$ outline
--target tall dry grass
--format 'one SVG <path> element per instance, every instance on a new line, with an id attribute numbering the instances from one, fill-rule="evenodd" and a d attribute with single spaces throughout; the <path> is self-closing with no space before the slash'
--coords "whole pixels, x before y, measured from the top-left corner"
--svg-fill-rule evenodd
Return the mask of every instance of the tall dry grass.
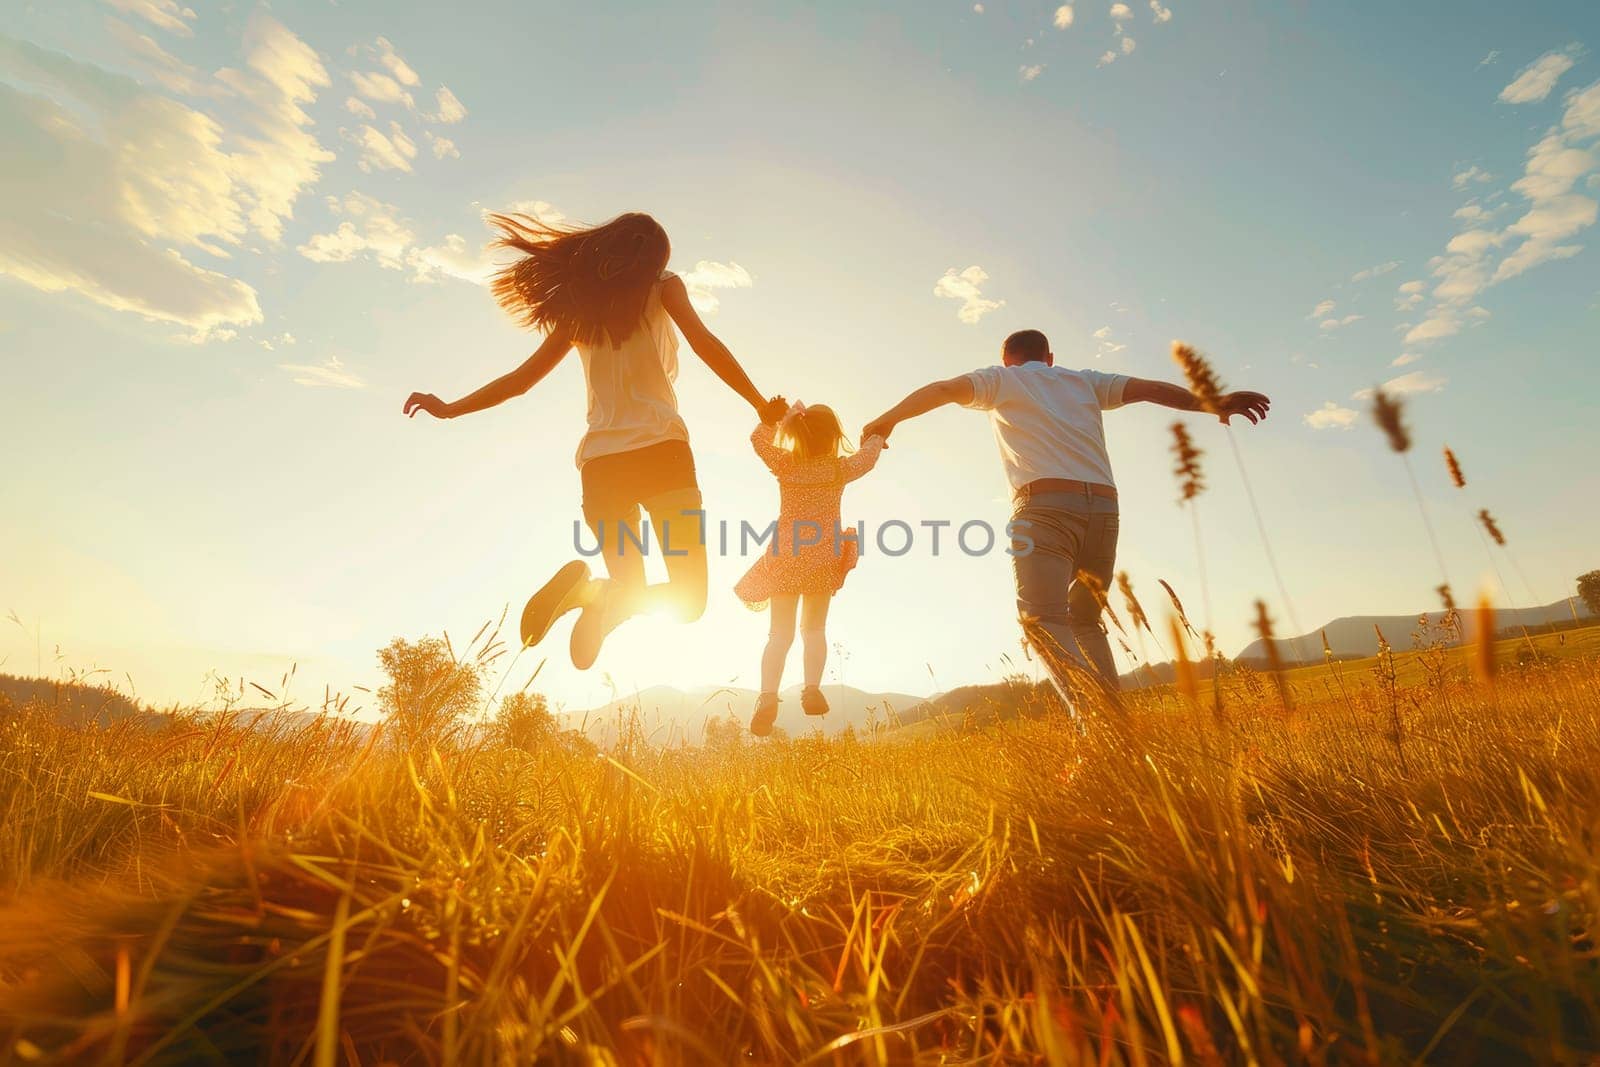
<path id="1" fill-rule="evenodd" d="M 1600 687 L 1593 658 L 1499 666 L 1492 686 L 1475 683 L 1468 656 L 1424 672 L 1393 665 L 1387 671 L 1291 671 L 1296 713 L 1249 671 L 1229 673 L 1227 720 L 1202 707 L 1194 684 L 1134 698 L 1126 715 L 1073 729 L 1059 716 L 1017 721 L 976 733 L 786 741 L 667 751 L 632 742 L 608 754 L 544 730 L 517 744 L 463 732 L 447 747 L 403 747 L 335 721 L 255 729 L 235 716 L 67 729 L 38 708 L 10 710 L 0 734 L 0 1058 L 10 1062 L 581 1063 L 1589 1063 L 1600 1051 Z"/>

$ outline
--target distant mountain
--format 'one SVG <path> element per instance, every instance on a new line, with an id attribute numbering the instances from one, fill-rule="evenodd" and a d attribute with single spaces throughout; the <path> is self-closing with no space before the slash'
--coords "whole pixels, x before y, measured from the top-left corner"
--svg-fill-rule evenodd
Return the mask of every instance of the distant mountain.
<path id="1" fill-rule="evenodd" d="M 126 718 L 145 714 L 144 710 L 126 695 L 110 687 L 0 674 L 0 698 L 19 709 L 29 704 L 43 705 L 49 708 L 54 719 L 64 725 L 83 726 L 93 723 L 104 725 Z"/>
<path id="2" fill-rule="evenodd" d="M 1377 631 L 1381 631 L 1391 647 L 1402 650 L 1411 647 L 1411 637 L 1424 613 L 1400 616 L 1353 616 L 1333 620 L 1320 629 L 1296 638 L 1275 639 L 1279 654 L 1287 664 L 1298 661 L 1319 662 L 1323 659 L 1322 633 L 1326 634 L 1329 646 L 1336 658 L 1361 658 L 1375 655 L 1379 652 Z M 1539 607 L 1514 610 L 1502 609 L 1495 612 L 1495 628 L 1500 634 L 1526 627 L 1530 629 L 1574 624 L 1574 617 L 1582 624 L 1593 624 L 1597 618 L 1580 599 L 1570 598 Z M 1260 662 L 1268 659 L 1265 641 L 1257 638 L 1234 658 L 1243 662 Z M 1475 613 L 1463 611 L 1463 641 L 1473 641 Z M 1438 624 L 1444 612 L 1426 612 L 1429 624 Z"/>
<path id="3" fill-rule="evenodd" d="M 758 692 L 739 687 L 701 688 L 686 691 L 667 686 L 655 686 L 621 697 L 601 707 L 583 711 L 569 711 L 557 716 L 565 728 L 578 729 L 602 746 L 613 743 L 621 729 L 635 716 L 647 740 L 659 745 L 702 744 L 708 720 L 730 718 L 741 724 L 748 724 Z M 794 736 L 818 729 L 832 737 L 849 727 L 865 731 L 870 720 L 882 723 L 923 702 L 925 698 L 899 693 L 869 692 L 842 685 L 824 685 L 822 689 L 831 706 L 830 714 L 816 718 L 806 717 L 799 706 L 800 685 L 781 690 L 777 727 Z"/>

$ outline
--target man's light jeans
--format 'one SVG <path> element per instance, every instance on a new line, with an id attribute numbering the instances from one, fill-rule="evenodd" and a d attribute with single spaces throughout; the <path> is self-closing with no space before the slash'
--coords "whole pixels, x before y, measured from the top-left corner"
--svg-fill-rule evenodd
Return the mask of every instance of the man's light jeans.
<path id="1" fill-rule="evenodd" d="M 1029 644 L 1044 661 L 1058 689 L 1075 707 L 1087 683 L 1095 684 L 1115 706 L 1120 685 L 1101 616 L 1101 600 L 1086 582 L 1077 580 L 1080 570 L 1098 582 L 1103 596 L 1112 583 L 1119 526 L 1118 500 L 1081 492 L 1051 491 L 1020 495 L 1012 517 L 1020 535 L 1033 539 L 1033 551 L 1013 557 L 1019 616 Z"/>

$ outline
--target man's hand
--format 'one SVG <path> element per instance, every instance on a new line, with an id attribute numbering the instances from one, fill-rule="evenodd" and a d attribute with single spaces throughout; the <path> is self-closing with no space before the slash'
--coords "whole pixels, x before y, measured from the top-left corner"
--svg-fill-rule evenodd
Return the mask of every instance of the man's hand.
<path id="1" fill-rule="evenodd" d="M 774 396 L 763 403 L 758 409 L 759 420 L 765 425 L 774 425 L 784 417 L 789 407 L 787 400 L 781 396 Z"/>
<path id="2" fill-rule="evenodd" d="M 436 418 L 444 419 L 451 418 L 450 405 L 433 394 L 413 392 L 404 404 L 403 413 L 409 417 L 414 417 L 417 412 L 424 412 Z"/>
<path id="3" fill-rule="evenodd" d="M 875 436 L 882 436 L 886 442 L 897 424 L 883 416 L 881 416 L 862 427 L 861 439 L 864 443 L 868 438 Z"/>
<path id="4" fill-rule="evenodd" d="M 1226 394 L 1221 399 L 1219 418 L 1224 424 L 1228 424 L 1231 416 L 1244 415 L 1253 425 L 1267 416 L 1271 400 L 1265 395 L 1257 392 L 1239 391 Z"/>

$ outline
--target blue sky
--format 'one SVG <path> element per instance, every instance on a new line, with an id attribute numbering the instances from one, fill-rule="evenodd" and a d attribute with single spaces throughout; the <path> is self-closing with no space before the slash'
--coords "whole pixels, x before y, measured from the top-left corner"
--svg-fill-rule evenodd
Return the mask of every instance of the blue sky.
<path id="1" fill-rule="evenodd" d="M 1044 328 L 1061 363 L 1171 378 L 1170 339 L 1196 343 L 1230 383 L 1274 397 L 1268 423 L 1234 428 L 1299 620 L 1430 608 L 1438 578 L 1402 469 L 1371 426 L 1359 391 L 1390 380 L 1407 398 L 1418 470 L 1458 593 L 1495 580 L 1468 514 L 1488 506 L 1503 523 L 1527 584 L 1502 560 L 1514 603 L 1563 596 L 1594 557 L 1600 274 L 1590 242 L 1600 190 L 1600 11 L 1588 3 L 1277 4 L 1059 4 L 727 5 L 421 5 L 117 0 L 23 6 L 0 38 L 0 330 L 13 447 L 0 472 L 0 605 L 25 623 L 0 632 L 1 669 L 62 668 L 108 667 L 157 701 L 198 699 L 208 669 L 270 685 L 294 663 L 301 698 L 373 682 L 375 649 L 394 635 L 469 634 L 570 555 L 583 394 L 575 360 L 520 402 L 448 425 L 401 419 L 399 404 L 413 388 L 458 396 L 519 362 L 534 347 L 483 290 L 482 211 L 515 206 L 589 221 L 640 208 L 662 219 L 700 306 L 764 390 L 830 403 L 857 426 L 921 382 L 992 362 L 1006 332 Z M 1025 668 L 1018 649 L 1007 561 L 915 552 L 899 561 L 868 556 L 836 603 L 830 637 L 848 651 L 829 680 L 922 693 Z M 630 623 L 587 676 L 563 664 L 561 630 L 536 684 L 575 708 L 648 684 L 752 683 L 765 628 L 728 591 L 745 564 L 714 559 L 712 608 L 695 628 Z M 902 428 L 875 476 L 851 488 L 846 510 L 867 520 L 1006 519 L 1002 477 L 983 418 L 951 410 Z M 1202 598 L 1188 518 L 1175 506 L 1166 412 L 1131 409 L 1107 416 L 1124 511 L 1121 563 L 1148 594 L 1166 577 L 1194 608 Z M 1287 627 L 1222 428 L 1192 419 L 1212 485 L 1200 502 L 1214 626 L 1227 650 L 1243 645 L 1257 595 Z M 679 383 L 710 509 L 764 520 L 776 493 L 747 447 L 748 411 L 689 356 Z M 1463 457 L 1470 488 L 1450 489 L 1437 456 L 1447 442 Z M 518 685 L 540 662 L 526 654 L 510 670 Z"/>

